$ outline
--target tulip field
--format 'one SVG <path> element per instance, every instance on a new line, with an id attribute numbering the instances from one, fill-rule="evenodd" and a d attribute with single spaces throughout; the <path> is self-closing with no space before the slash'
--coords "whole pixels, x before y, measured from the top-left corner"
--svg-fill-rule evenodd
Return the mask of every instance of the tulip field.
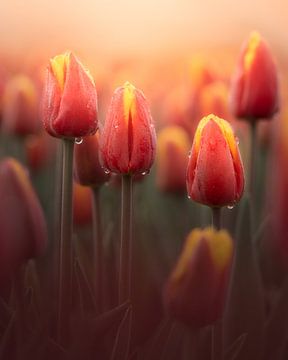
<path id="1" fill-rule="evenodd" d="M 288 236 L 287 213 L 288 188 L 287 105 L 287 79 L 279 66 L 278 54 L 259 32 L 249 33 L 238 52 L 228 50 L 233 66 L 213 67 L 208 55 L 195 55 L 181 64 L 183 76 L 176 72 L 164 70 L 117 82 L 129 73 L 129 60 L 100 75 L 92 69 L 72 50 L 45 59 L 34 72 L 16 71 L 7 63 L 0 64 L 0 265 L 0 360 L 66 359 L 71 360 L 282 360 L 288 359 Z"/>

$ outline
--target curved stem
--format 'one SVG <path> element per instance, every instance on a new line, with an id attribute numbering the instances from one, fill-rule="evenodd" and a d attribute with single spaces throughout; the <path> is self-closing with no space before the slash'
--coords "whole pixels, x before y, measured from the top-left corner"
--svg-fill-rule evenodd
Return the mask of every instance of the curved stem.
<path id="1" fill-rule="evenodd" d="M 93 266 L 95 278 L 94 279 L 94 288 L 96 303 L 96 309 L 100 314 L 103 310 L 103 245 L 102 230 L 101 217 L 99 193 L 99 187 L 92 188 L 93 196 Z"/>
<path id="2" fill-rule="evenodd" d="M 251 208 L 251 219 L 252 233 L 254 233 L 255 209 L 255 190 L 256 176 L 255 178 L 256 170 L 256 166 L 257 144 L 257 123 L 253 118 L 250 122 L 251 141 L 250 146 L 250 169 L 249 188 L 249 192 Z"/>
<path id="3" fill-rule="evenodd" d="M 131 275 L 132 253 L 132 175 L 122 175 L 122 186 L 121 209 L 121 228 L 120 259 L 119 282 L 119 287 L 118 300 L 120 304 L 130 299 L 131 291 Z"/>
<path id="4" fill-rule="evenodd" d="M 72 259 L 73 255 L 72 240 L 72 208 L 73 186 L 73 162 L 74 140 L 67 139 L 63 139 L 63 156 L 62 179 L 61 208 L 60 242 L 59 243 L 59 277 L 58 300 L 57 336 L 58 341 L 63 344 L 67 343 L 69 339 L 70 317 L 72 306 Z"/>

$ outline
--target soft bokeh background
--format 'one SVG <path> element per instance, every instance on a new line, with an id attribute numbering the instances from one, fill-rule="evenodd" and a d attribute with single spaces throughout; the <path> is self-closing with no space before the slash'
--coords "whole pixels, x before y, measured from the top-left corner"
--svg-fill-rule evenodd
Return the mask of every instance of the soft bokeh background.
<path id="1" fill-rule="evenodd" d="M 243 40 L 251 30 L 256 29 L 281 53 L 287 52 L 288 38 L 286 24 L 287 0 L 238 1 L 224 0 L 208 0 L 204 1 L 190 0 L 147 0 L 143 1 L 133 0 L 63 0 L 59 1 L 19 0 L 0 0 L 0 11 L 1 55 L 13 57 L 22 64 L 28 62 L 36 56 L 43 58 L 53 55 L 68 48 L 85 57 L 93 59 L 95 66 L 102 66 L 116 57 L 123 59 L 139 57 L 143 59 L 157 58 L 161 61 L 189 54 L 197 49 L 210 49 L 214 47 L 239 47 Z"/>

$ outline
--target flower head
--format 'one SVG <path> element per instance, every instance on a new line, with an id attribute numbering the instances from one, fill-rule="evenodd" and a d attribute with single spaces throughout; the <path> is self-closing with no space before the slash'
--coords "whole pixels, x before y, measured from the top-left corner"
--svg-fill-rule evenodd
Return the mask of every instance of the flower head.
<path id="1" fill-rule="evenodd" d="M 103 129 L 100 128 L 100 149 L 103 166 L 111 172 L 123 174 L 133 174 L 147 172 L 149 171 L 154 161 L 156 144 L 156 136 L 154 127 L 147 102 L 142 92 L 128 82 L 126 82 L 123 86 L 116 89 L 111 102 Z"/>
<path id="2" fill-rule="evenodd" d="M 270 118 L 278 111 L 279 105 L 279 99 L 278 78 L 276 65 L 273 57 L 267 44 L 257 32 L 253 32 L 248 41 L 244 46 L 240 56 L 238 64 L 232 81 L 231 94 L 231 108 L 233 113 L 236 117 L 243 118 L 250 120 L 256 120 L 260 118 Z"/>
<path id="3" fill-rule="evenodd" d="M 186 172 L 188 160 L 188 155 L 190 147 L 190 139 L 186 131 L 181 126 L 168 126 L 160 131 L 158 135 L 157 169 L 156 181 L 159 188 L 164 191 L 181 192 L 186 192 Z"/>
<path id="4" fill-rule="evenodd" d="M 6 85 L 3 96 L 3 111 L 2 128 L 4 132 L 22 136 L 39 133 L 41 129 L 41 123 L 38 117 L 38 100 L 36 88 L 30 78 L 24 75 L 16 75 L 9 80 Z"/>
<path id="5" fill-rule="evenodd" d="M 233 242 L 229 234 L 224 230 L 217 231 L 212 228 L 207 228 L 203 230 L 195 229 L 189 234 L 177 263 L 166 284 L 164 292 L 164 301 L 166 309 L 171 316 L 193 328 L 199 328 L 213 323 L 221 317 L 223 311 L 232 261 L 234 248 Z"/>
<path id="6" fill-rule="evenodd" d="M 47 230 L 44 215 L 37 197 L 27 175 L 27 173 L 20 163 L 11 158 L 6 158 L 0 164 L 0 195 L 1 199 L 0 206 L 0 254 L 1 268 L 0 281 L 10 276 L 20 266 L 26 261 L 31 258 L 36 257 L 42 254 L 47 244 Z M 16 220 L 17 226 L 14 225 Z"/>
<path id="7" fill-rule="evenodd" d="M 88 71 L 83 66 L 77 58 L 72 53 L 68 52 L 57 56 L 51 59 L 48 67 L 45 87 L 44 91 L 42 109 L 44 126 L 49 134 L 56 137 L 73 138 L 85 136 L 94 134 L 97 129 L 97 95 L 95 85 L 93 79 Z"/>
<path id="8" fill-rule="evenodd" d="M 232 129 L 228 122 L 212 114 L 201 120 L 198 126 L 195 134 L 190 157 L 187 169 L 187 187 L 188 195 L 195 201 L 212 207 L 216 207 L 233 205 L 239 201 L 242 195 L 244 188 L 244 175 L 242 162 L 235 137 Z"/>

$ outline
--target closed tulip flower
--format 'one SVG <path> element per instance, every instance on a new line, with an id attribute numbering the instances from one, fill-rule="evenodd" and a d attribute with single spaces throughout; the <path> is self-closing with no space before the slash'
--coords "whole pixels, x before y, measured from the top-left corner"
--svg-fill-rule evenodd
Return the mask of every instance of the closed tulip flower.
<path id="1" fill-rule="evenodd" d="M 22 165 L 12 158 L 2 160 L 0 164 L 0 195 L 1 199 L 0 206 L 0 254 L 1 270 L 0 279 L 2 281 L 13 274 L 27 260 L 38 256 L 42 254 L 47 244 L 47 230 L 44 215 L 37 197 L 34 191 L 27 175 L 27 171 L 22 166 Z M 15 220 L 17 224 L 15 227 Z"/>
<path id="2" fill-rule="evenodd" d="M 157 185 L 162 191 L 181 192 L 186 192 L 186 172 L 188 161 L 188 155 L 190 148 L 190 139 L 186 131 L 181 126 L 170 126 L 161 130 L 158 135 L 157 169 L 156 180 Z"/>
<path id="3" fill-rule="evenodd" d="M 270 118 L 278 111 L 279 103 L 279 95 L 277 70 L 275 62 L 270 50 L 267 44 L 257 32 L 253 32 L 248 41 L 244 46 L 240 56 L 238 64 L 232 81 L 231 94 L 231 108 L 234 115 L 239 118 L 244 118 L 251 121 L 254 121 L 260 118 Z"/>
<path id="4" fill-rule="evenodd" d="M 198 229 L 193 230 L 189 235 L 185 243 L 181 254 L 177 263 L 166 284 L 164 291 L 164 304 L 169 315 L 192 328 L 195 329 L 212 324 L 218 320 L 222 315 L 225 302 L 233 255 L 234 247 L 233 242 L 230 236 L 225 230 L 217 231 L 211 228 L 202 230 Z"/>
<path id="5" fill-rule="evenodd" d="M 232 129 L 228 122 L 212 114 L 201 120 L 196 131 L 187 170 L 187 189 L 189 197 L 195 201 L 213 207 L 232 206 L 240 200 L 244 189 L 244 175 L 242 162 L 237 143 Z"/>
<path id="6" fill-rule="evenodd" d="M 6 133 L 22 136 L 33 134 L 37 134 L 41 129 L 41 122 L 38 116 L 38 98 L 35 85 L 29 77 L 22 75 L 17 75 L 9 80 L 6 85 L 3 96 L 3 109 L 2 130 Z"/>
<path id="7" fill-rule="evenodd" d="M 48 67 L 45 87 L 43 96 L 42 111 L 42 115 L 45 128 L 50 135 L 61 138 L 77 138 L 94 134 L 97 129 L 97 97 L 95 85 L 93 79 L 88 71 L 83 66 L 80 62 L 71 52 L 56 56 L 51 60 Z"/>
<path id="8" fill-rule="evenodd" d="M 100 186 L 109 180 L 110 175 L 106 173 L 103 168 L 100 164 L 99 157 L 99 135 L 97 132 L 95 135 L 86 137 L 83 140 L 81 144 L 77 144 L 74 151 L 75 156 L 74 177 L 77 182 L 82 185 L 91 186 Z"/>
<path id="9" fill-rule="evenodd" d="M 111 172 L 122 174 L 135 174 L 144 173 L 149 171 L 154 161 L 156 145 L 156 135 L 149 108 L 147 101 L 142 92 L 129 83 L 127 81 L 123 86 L 116 89 L 113 96 L 108 112 L 104 126 L 100 131 L 100 150 L 103 166 Z"/>

